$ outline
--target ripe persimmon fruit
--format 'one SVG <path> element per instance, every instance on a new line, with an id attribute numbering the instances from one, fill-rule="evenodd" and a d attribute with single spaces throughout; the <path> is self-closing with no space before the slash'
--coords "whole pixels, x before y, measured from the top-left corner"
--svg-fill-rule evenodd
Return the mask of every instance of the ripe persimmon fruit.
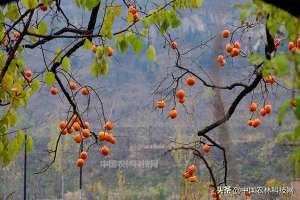
<path id="1" fill-rule="evenodd" d="M 74 131 L 73 127 L 68 127 L 67 130 L 68 133 L 70 134 L 74 132 Z"/>
<path id="2" fill-rule="evenodd" d="M 208 153 L 210 150 L 210 146 L 208 144 L 204 144 L 202 147 L 203 152 Z"/>
<path id="3" fill-rule="evenodd" d="M 82 151 L 80 154 L 80 158 L 84 160 L 86 160 L 88 157 L 88 153 L 86 151 Z"/>
<path id="4" fill-rule="evenodd" d="M 223 59 L 219 62 L 219 64 L 221 67 L 225 66 L 227 62 L 225 61 L 227 60 Z"/>
<path id="5" fill-rule="evenodd" d="M 58 93 L 58 89 L 55 87 L 51 87 L 50 90 L 51 95 L 56 96 Z"/>
<path id="6" fill-rule="evenodd" d="M 175 119 L 177 117 L 177 113 L 176 109 L 172 109 L 169 113 L 169 116 L 171 119 Z"/>
<path id="7" fill-rule="evenodd" d="M 101 130 L 98 134 L 98 138 L 101 142 L 104 141 L 105 141 L 106 137 L 106 133 L 102 131 Z"/>
<path id="8" fill-rule="evenodd" d="M 186 83 L 187 85 L 192 87 L 193 86 L 196 84 L 196 80 L 194 76 L 188 76 L 186 80 Z"/>
<path id="9" fill-rule="evenodd" d="M 84 159 L 80 158 L 78 159 L 77 159 L 76 163 L 77 167 L 82 168 L 83 167 L 85 163 Z"/>
<path id="10" fill-rule="evenodd" d="M 234 47 L 231 52 L 230 55 L 231 57 L 235 57 L 239 55 L 240 53 L 240 49 Z"/>
<path id="11" fill-rule="evenodd" d="M 157 108 L 162 109 L 166 106 L 164 105 L 166 105 L 164 100 L 158 100 L 156 104 Z"/>
<path id="12" fill-rule="evenodd" d="M 257 109 L 257 104 L 253 102 L 253 104 L 252 102 L 249 106 L 249 111 L 251 112 L 255 112 Z"/>
<path id="13" fill-rule="evenodd" d="M 62 130 L 66 128 L 67 126 L 67 122 L 66 121 L 63 121 L 59 122 L 59 128 Z"/>
<path id="14" fill-rule="evenodd" d="M 90 137 L 91 135 L 91 133 L 89 129 L 83 129 L 82 132 L 83 137 L 86 138 Z"/>
<path id="15" fill-rule="evenodd" d="M 173 49 L 177 49 L 177 43 L 174 41 L 172 41 L 170 45 L 171 48 Z"/>
<path id="16" fill-rule="evenodd" d="M 40 9 L 44 12 L 46 12 L 48 9 L 48 5 L 44 3 L 43 2 L 40 6 Z"/>
<path id="17" fill-rule="evenodd" d="M 87 87 L 83 87 L 81 90 L 82 95 L 84 96 L 88 96 L 89 94 L 89 89 Z"/>
<path id="18" fill-rule="evenodd" d="M 193 174 L 194 173 L 196 172 L 197 168 L 195 164 L 191 164 L 188 168 L 187 171 Z"/>
<path id="19" fill-rule="evenodd" d="M 253 120 L 249 119 L 247 123 L 249 127 L 250 125 L 250 127 L 253 126 Z"/>
<path id="20" fill-rule="evenodd" d="M 222 34 L 223 38 L 228 38 L 230 35 L 230 31 L 226 29 L 227 30 L 223 30 Z"/>
<path id="21" fill-rule="evenodd" d="M 114 51 L 112 47 L 108 47 L 107 50 L 107 56 L 111 57 L 113 55 L 113 51 Z"/>
<path id="22" fill-rule="evenodd" d="M 107 134 L 104 136 L 104 140 L 113 144 L 116 144 L 116 138 L 111 134 Z"/>
<path id="23" fill-rule="evenodd" d="M 133 15 L 137 13 L 137 10 L 135 6 L 131 5 L 128 7 L 128 11 Z"/>
<path id="24" fill-rule="evenodd" d="M 185 97 L 185 91 L 183 89 L 180 89 L 176 92 L 176 96 L 180 99 Z"/>
<path id="25" fill-rule="evenodd" d="M 78 134 L 73 137 L 75 138 L 73 138 L 76 143 L 78 143 L 78 144 L 82 142 L 82 136 L 79 134 Z"/>
<path id="26" fill-rule="evenodd" d="M 185 98 L 179 98 L 178 101 L 180 104 L 184 104 L 185 102 Z"/>
<path id="27" fill-rule="evenodd" d="M 264 115 L 265 117 L 267 113 L 265 108 L 261 108 L 260 111 L 260 115 L 264 117 Z"/>
<path id="28" fill-rule="evenodd" d="M 73 127 L 75 131 L 80 131 L 81 127 L 79 123 L 76 121 L 73 123 Z"/>
<path id="29" fill-rule="evenodd" d="M 258 117 L 257 119 L 254 119 L 253 122 L 253 127 L 257 127 L 261 125 L 262 122 L 261 121 Z"/>
<path id="30" fill-rule="evenodd" d="M 230 44 L 226 44 L 225 49 L 227 52 L 227 53 L 231 53 L 232 49 L 233 51 L 233 46 Z"/>
<path id="31" fill-rule="evenodd" d="M 109 147 L 105 146 L 104 146 L 100 148 L 100 151 L 103 156 L 107 156 L 108 155 L 110 151 Z"/>
<path id="32" fill-rule="evenodd" d="M 291 51 L 295 46 L 294 42 L 290 41 L 288 44 L 288 49 Z"/>
<path id="33" fill-rule="evenodd" d="M 114 129 L 113 128 L 113 124 L 112 121 L 107 121 L 105 125 L 105 129 L 110 130 Z"/>
<path id="34" fill-rule="evenodd" d="M 272 112 L 272 105 L 268 104 L 267 105 L 266 104 L 264 108 L 266 112 L 268 114 Z"/>
<path id="35" fill-rule="evenodd" d="M 69 88 L 72 90 L 76 90 L 77 86 L 78 85 L 74 82 L 70 82 L 69 84 Z"/>
<path id="36" fill-rule="evenodd" d="M 218 55 L 217 58 L 217 62 L 220 63 L 224 58 L 224 56 L 222 55 Z"/>
<path id="37" fill-rule="evenodd" d="M 28 70 L 24 71 L 24 76 L 28 79 L 30 79 L 32 76 L 32 71 L 31 70 Z"/>

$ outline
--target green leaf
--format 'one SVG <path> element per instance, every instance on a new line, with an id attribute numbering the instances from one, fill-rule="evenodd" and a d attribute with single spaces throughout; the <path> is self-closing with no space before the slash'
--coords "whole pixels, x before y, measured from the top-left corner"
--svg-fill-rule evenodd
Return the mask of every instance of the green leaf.
<path id="1" fill-rule="evenodd" d="M 2 152 L 4 150 L 4 146 L 2 142 L 0 140 L 0 157 Z"/>
<path id="2" fill-rule="evenodd" d="M 178 18 L 176 13 L 175 10 L 171 10 L 173 11 L 170 11 L 169 16 L 169 20 L 170 18 L 172 28 L 176 28 L 180 26 L 181 24 L 181 22 L 179 18 Z"/>
<path id="3" fill-rule="evenodd" d="M 247 19 L 250 15 L 251 13 L 251 11 L 249 10 L 245 10 L 241 12 L 240 13 L 240 20 L 243 24 Z"/>
<path id="4" fill-rule="evenodd" d="M 26 138 L 27 136 L 26 141 L 26 154 L 30 153 L 32 151 L 33 147 L 33 140 L 31 136 L 27 135 Z"/>
<path id="5" fill-rule="evenodd" d="M 97 6 L 100 2 L 100 0 L 85 0 L 85 7 L 89 9 L 90 10 Z"/>
<path id="6" fill-rule="evenodd" d="M 261 56 L 257 55 L 252 55 L 248 57 L 248 61 L 253 64 L 257 64 L 255 65 L 262 63 L 264 60 Z"/>
<path id="7" fill-rule="evenodd" d="M 69 58 L 68 57 L 64 57 L 62 61 L 62 64 L 61 65 L 64 70 L 68 72 L 69 70 L 70 72 L 71 63 Z"/>
<path id="8" fill-rule="evenodd" d="M 36 6 L 37 8 L 38 2 L 37 0 L 22 0 L 22 2 L 25 8 L 30 9 L 34 9 Z"/>
<path id="9" fill-rule="evenodd" d="M 22 145 L 24 141 L 24 137 L 25 135 L 22 129 L 19 129 L 16 136 L 16 140 L 19 146 L 21 146 Z"/>
<path id="10" fill-rule="evenodd" d="M 57 48 L 55 52 L 55 61 L 60 63 L 62 58 L 62 49 L 61 48 Z"/>
<path id="11" fill-rule="evenodd" d="M 109 67 L 107 62 L 105 58 L 103 58 L 100 63 L 95 62 L 92 66 L 91 69 L 91 74 L 97 78 L 100 76 L 102 76 L 107 75 L 109 71 Z"/>
<path id="12" fill-rule="evenodd" d="M 28 28 L 28 32 L 35 34 L 38 34 L 38 30 L 35 28 L 31 26 Z M 35 36 L 29 36 L 29 37 L 32 42 L 36 42 L 37 41 L 37 37 Z"/>
<path id="13" fill-rule="evenodd" d="M 131 34 L 128 36 L 128 40 L 129 40 L 134 51 L 134 52 L 138 54 L 141 53 L 141 52 L 143 48 L 143 43 L 141 39 L 133 34 Z"/>
<path id="14" fill-rule="evenodd" d="M 7 8 L 7 12 L 6 14 L 7 18 L 13 21 L 17 20 L 20 16 L 17 5 L 16 3 L 10 3 L 12 4 L 8 4 Z"/>
<path id="15" fill-rule="evenodd" d="M 121 14 L 121 10 L 122 12 L 121 7 L 122 6 L 115 6 L 114 9 L 114 13 L 116 16 L 120 16 Z"/>
<path id="16" fill-rule="evenodd" d="M 107 9 L 107 13 L 104 19 L 104 22 L 100 33 L 102 33 L 100 34 L 104 36 L 102 37 L 105 37 L 109 39 L 112 39 L 113 34 L 112 29 L 114 22 L 115 16 L 114 11 L 112 7 L 110 7 Z"/>
<path id="17" fill-rule="evenodd" d="M 87 38 L 84 42 L 84 43 L 83 47 L 87 49 L 91 49 L 92 47 L 92 42 L 88 39 Z"/>
<path id="18" fill-rule="evenodd" d="M 156 60 L 156 51 L 153 45 L 150 45 L 147 50 L 147 58 L 152 61 L 155 62 Z"/>
<path id="19" fill-rule="evenodd" d="M 285 75 L 289 72 L 289 68 L 288 57 L 285 55 L 280 55 L 275 57 L 270 61 L 272 62 L 274 66 L 273 66 L 276 73 L 276 75 L 281 76 Z"/>
<path id="20" fill-rule="evenodd" d="M 6 118 L 7 116 L 7 126 L 10 127 L 16 125 L 17 119 L 17 113 L 11 110 L 10 109 L 7 113 Z"/>
<path id="21" fill-rule="evenodd" d="M 31 84 L 31 88 L 33 92 L 37 91 L 40 87 L 40 81 L 37 79 L 36 79 L 32 81 Z"/>
<path id="22" fill-rule="evenodd" d="M 55 74 L 52 72 L 46 72 L 44 76 L 44 79 L 45 83 L 49 85 L 50 86 L 54 85 L 55 81 Z"/>
<path id="23" fill-rule="evenodd" d="M 48 32 L 48 28 L 47 24 L 42 21 L 41 21 L 38 26 L 38 31 L 40 35 L 44 35 Z"/>
<path id="24" fill-rule="evenodd" d="M 128 41 L 130 37 L 127 35 L 128 36 L 123 35 L 119 35 L 116 39 L 115 41 L 115 45 L 119 50 L 121 53 L 125 53 L 128 49 L 129 45 Z"/>

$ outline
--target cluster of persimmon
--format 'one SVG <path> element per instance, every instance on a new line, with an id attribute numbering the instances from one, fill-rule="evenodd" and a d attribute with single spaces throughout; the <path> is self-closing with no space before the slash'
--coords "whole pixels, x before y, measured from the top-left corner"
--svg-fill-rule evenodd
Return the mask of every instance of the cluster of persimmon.
<path id="1" fill-rule="evenodd" d="M 275 76 L 274 76 L 270 74 L 266 76 L 263 78 L 263 79 L 266 84 L 270 84 L 271 85 L 275 83 Z"/>
<path id="2" fill-rule="evenodd" d="M 130 5 L 128 8 L 128 14 L 132 16 L 133 21 L 135 22 L 139 21 L 140 18 L 138 14 L 137 9 L 135 5 Z"/>
<path id="3" fill-rule="evenodd" d="M 240 55 L 241 47 L 240 43 L 237 41 L 233 42 L 235 43 L 229 43 L 225 45 L 225 49 L 226 51 L 231 57 L 235 57 Z M 219 65 L 223 67 L 227 63 L 225 57 L 222 55 L 218 55 L 217 57 L 217 61 Z M 223 30 L 222 34 L 223 38 L 229 38 L 229 37 L 231 34 L 229 30 Z"/>
<path id="4" fill-rule="evenodd" d="M 85 86 L 85 87 L 80 88 L 81 93 L 83 96 L 87 96 L 89 95 L 89 91 L 88 87 Z M 77 84 L 74 82 L 70 82 L 68 85 L 69 89 L 73 91 L 77 90 Z M 50 91 L 51 95 L 56 96 L 58 93 L 58 89 L 56 87 L 52 86 L 50 89 Z"/>
<path id="5" fill-rule="evenodd" d="M 114 49 L 112 47 L 108 47 L 106 53 L 107 56 L 111 57 L 113 55 Z M 91 48 L 91 51 L 94 53 L 96 53 L 98 49 L 98 46 L 95 44 L 93 44 Z"/>
<path id="6" fill-rule="evenodd" d="M 288 48 L 290 52 L 295 53 L 300 50 L 300 38 L 299 36 L 295 42 L 294 41 L 290 41 L 288 44 Z"/>
<path id="7" fill-rule="evenodd" d="M 196 165 L 194 164 L 190 164 L 192 165 L 189 165 L 187 169 L 182 175 L 187 181 L 192 182 L 197 182 L 197 177 L 198 176 L 194 175 L 197 169 Z"/>
<path id="8" fill-rule="evenodd" d="M 26 70 L 23 72 L 24 82 L 25 83 L 29 83 L 30 80 L 33 74 L 31 70 Z M 16 96 L 20 94 L 20 88 L 18 87 L 13 87 L 12 89 L 11 87 L 11 92 L 13 92 Z"/>
<path id="9" fill-rule="evenodd" d="M 259 115 L 263 117 L 264 117 L 271 113 L 272 111 L 272 105 L 268 104 L 266 105 L 259 110 Z M 255 127 L 253 128 L 260 126 L 262 123 L 261 119 L 257 118 L 255 119 L 249 119 L 248 121 L 248 125 L 251 127 Z M 253 113 L 257 111 L 258 106 L 256 102 L 255 104 L 254 102 L 249 105 L 249 111 Z"/>
<path id="10" fill-rule="evenodd" d="M 177 98 L 179 103 L 182 104 L 186 103 L 185 102 L 185 96 L 186 98 L 185 90 L 183 89 L 179 89 L 178 91 L 177 89 L 176 96 Z M 196 83 L 196 78 L 193 76 L 191 75 L 187 77 L 185 81 L 186 85 L 193 87 Z M 163 99 L 156 101 L 156 106 L 158 109 L 162 109 L 165 108 L 166 104 L 164 100 Z M 169 116 L 171 119 L 175 119 L 177 116 L 177 112 L 176 108 L 174 108 L 169 111 Z"/>
<path id="11" fill-rule="evenodd" d="M 92 135 L 90 129 L 90 125 L 88 122 L 84 122 L 79 118 L 75 114 L 69 122 L 65 121 L 61 121 L 58 126 L 59 126 L 60 131 L 61 135 L 65 135 L 74 133 L 73 139 L 75 143 L 80 144 L 85 140 L 83 139 L 87 139 Z M 116 139 L 113 135 L 112 133 L 108 133 L 107 131 L 112 131 L 113 127 L 113 123 L 111 121 L 107 121 L 104 127 L 105 131 L 105 132 L 101 131 L 100 133 L 99 131 L 98 137 L 99 141 L 104 142 L 104 141 L 108 142 L 112 144 L 116 144 Z M 83 167 L 88 156 L 88 153 L 84 151 L 83 150 L 80 154 L 80 158 L 76 161 L 76 165 L 79 167 Z M 108 146 L 104 145 L 99 150 L 99 151 L 103 156 L 107 156 L 109 154 L 110 150 Z"/>

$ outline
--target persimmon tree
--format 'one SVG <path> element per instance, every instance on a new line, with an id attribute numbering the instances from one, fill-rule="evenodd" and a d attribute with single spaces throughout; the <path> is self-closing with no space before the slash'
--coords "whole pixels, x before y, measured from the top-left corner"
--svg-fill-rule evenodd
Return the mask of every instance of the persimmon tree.
<path id="1" fill-rule="evenodd" d="M 88 20 L 76 25 L 70 18 L 70 13 L 64 11 L 60 1 L 47 0 L 43 1 L 31 0 L 23 0 L 21 1 L 10 1 L 2 6 L 0 16 L 1 24 L 0 29 L 1 47 L 0 58 L 1 62 L 0 67 L 1 71 L 0 78 L 1 85 L 0 90 L 1 115 L 0 124 L 1 131 L 0 144 L 0 153 L 1 163 L 4 167 L 9 164 L 19 152 L 23 144 L 24 139 L 24 128 L 14 132 L 18 118 L 18 109 L 26 106 L 33 94 L 40 89 L 41 84 L 47 85 L 54 101 L 59 96 L 67 101 L 65 118 L 58 122 L 58 135 L 54 149 L 49 149 L 52 159 L 39 173 L 48 169 L 55 161 L 61 138 L 70 135 L 79 146 L 78 158 L 75 164 L 82 169 L 88 156 L 88 150 L 95 146 L 99 146 L 99 151 L 104 156 L 108 156 L 110 149 L 104 142 L 115 144 L 117 139 L 111 133 L 114 126 L 113 119 L 107 119 L 105 112 L 105 106 L 102 102 L 101 95 L 97 89 L 76 79 L 73 72 L 71 59 L 79 50 L 84 49 L 94 55 L 94 60 L 89 70 L 92 76 L 97 79 L 108 74 L 110 62 L 115 53 L 126 53 L 130 47 L 137 54 L 141 54 L 145 48 L 146 57 L 152 61 L 156 61 L 156 52 L 154 47 L 148 40 L 151 26 L 160 31 L 162 35 L 166 33 L 168 29 L 174 29 L 180 26 L 180 20 L 175 11 L 201 7 L 203 1 L 197 0 L 188 1 L 176 0 L 142 7 L 137 3 L 129 1 L 107 1 L 93 0 L 72 2 L 83 16 L 88 13 Z M 27 52 L 31 50 L 40 53 L 43 66 L 39 66 L 39 70 L 33 71 L 26 61 Z M 93 124 L 88 123 L 92 111 L 97 113 L 99 124 Z M 90 105 L 96 102 L 101 105 L 99 110 L 90 110 Z M 32 149 L 32 138 L 28 136 L 28 149 Z"/>
<path id="2" fill-rule="evenodd" d="M 236 27 L 226 27 L 224 31 L 190 48 L 185 47 L 174 39 L 171 33 L 181 25 L 179 11 L 201 7 L 203 2 L 199 0 L 172 0 L 164 2 L 156 2 L 143 6 L 134 1 L 122 1 L 78 0 L 72 1 L 83 15 L 89 15 L 88 20 L 84 20 L 79 24 L 74 22 L 59 0 L 53 1 L 22 0 L 4 5 L 0 13 L 0 36 L 1 40 L 0 63 L 0 102 L 1 106 L 0 131 L 0 157 L 2 166 L 8 165 L 22 148 L 25 128 L 15 131 L 18 109 L 25 107 L 33 94 L 40 89 L 41 84 L 46 84 L 54 100 L 59 96 L 67 101 L 65 118 L 58 122 L 58 134 L 55 147 L 48 152 L 52 155 L 51 161 L 39 172 L 44 172 L 54 163 L 61 137 L 72 137 L 78 145 L 78 157 L 74 159 L 81 170 L 84 166 L 90 148 L 97 147 L 103 156 L 109 155 L 109 145 L 117 143 L 116 138 L 112 133 L 114 126 L 114 119 L 108 119 L 105 113 L 106 108 L 102 101 L 100 92 L 88 84 L 77 80 L 72 69 L 72 59 L 80 49 L 95 55 L 90 69 L 91 75 L 97 79 L 108 74 L 111 61 L 116 53 L 126 53 L 130 47 L 137 55 L 145 52 L 145 56 L 152 61 L 156 61 L 156 50 L 150 39 L 152 28 L 159 32 L 161 38 L 170 49 L 174 60 L 171 73 L 167 73 L 167 78 L 160 82 L 154 92 L 157 99 L 156 105 L 158 109 L 167 109 L 168 116 L 175 121 L 180 114 L 176 108 L 185 104 L 188 99 L 185 88 L 198 85 L 216 90 L 222 90 L 228 92 L 239 91 L 223 116 L 205 127 L 200 127 L 195 133 L 199 139 L 169 150 L 171 151 L 179 149 L 193 152 L 196 158 L 200 159 L 208 171 L 212 184 L 211 196 L 220 200 L 217 190 L 218 185 L 227 185 L 227 166 L 226 149 L 211 134 L 214 129 L 227 122 L 233 115 L 244 98 L 249 95 L 255 96 L 260 95 L 262 100 L 249 102 L 249 121 L 245 121 L 245 126 L 256 128 L 263 125 L 264 117 L 271 113 L 273 108 L 268 96 L 269 90 L 274 87 L 284 87 L 292 93 L 279 109 L 279 123 L 282 123 L 287 111 L 293 109 L 297 119 L 300 120 L 300 99 L 297 95 L 299 80 L 299 50 L 300 46 L 299 33 L 299 20 L 294 12 L 284 8 L 287 12 L 262 1 L 256 0 L 247 4 L 238 4 L 234 7 L 240 9 L 240 25 Z M 224 47 L 221 54 L 215 56 L 215 64 L 221 70 L 235 66 L 235 59 L 249 60 L 246 68 L 249 72 L 246 79 L 237 81 L 233 80 L 229 85 L 217 85 L 207 74 L 195 71 L 193 67 L 202 68 L 195 63 L 191 64 L 187 61 L 190 55 L 200 49 L 209 46 L 212 41 L 223 37 Z M 217 148 L 223 155 L 223 175 L 222 180 L 216 178 L 214 170 L 207 159 L 211 148 Z M 243 33 L 264 29 L 264 38 L 254 35 L 256 40 L 260 40 L 265 44 L 257 48 L 246 46 L 243 41 Z M 26 63 L 27 52 L 33 49 L 42 55 L 41 60 L 44 64 L 38 71 L 33 71 Z M 184 178 L 191 182 L 199 181 L 196 176 L 197 166 L 192 163 L 183 174 Z M 295 142 L 299 140 L 298 125 L 294 132 L 285 133 L 282 138 Z M 97 112 L 99 124 L 89 124 L 91 112 Z M 99 110 L 90 109 L 90 105 L 96 102 L 101 104 Z M 300 152 L 297 148 L 293 156 L 298 163 L 300 156 Z M 33 143 L 29 136 L 28 142 L 29 150 Z"/>
<path id="3" fill-rule="evenodd" d="M 217 187 L 223 184 L 227 185 L 228 168 L 226 154 L 226 149 L 215 138 L 212 134 L 216 128 L 227 122 L 234 114 L 238 107 L 246 96 L 251 95 L 251 101 L 249 104 L 249 120 L 245 122 L 245 127 L 257 128 L 263 125 L 264 118 L 268 116 L 273 110 L 272 103 L 272 98 L 270 98 L 270 91 L 278 87 L 283 88 L 288 91 L 290 95 L 278 110 L 278 121 L 279 125 L 283 124 L 285 114 L 290 110 L 293 110 L 297 119 L 299 119 L 299 98 L 297 94 L 299 78 L 300 39 L 299 35 L 300 29 L 298 16 L 292 8 L 283 7 L 279 7 L 260 1 L 253 0 L 253 2 L 246 4 L 235 4 L 234 8 L 241 9 L 240 16 L 241 25 L 231 28 L 227 27 L 223 32 L 217 33 L 213 38 L 194 46 L 190 49 L 185 49 L 178 44 L 172 38 L 170 33 L 166 35 L 169 41 L 173 41 L 169 47 L 174 50 L 174 69 L 170 74 L 169 79 L 165 79 L 160 83 L 155 92 L 158 97 L 156 104 L 158 109 L 168 108 L 170 119 L 175 119 L 179 114 L 176 108 L 182 104 L 185 108 L 186 97 L 185 88 L 192 87 L 199 83 L 202 86 L 218 90 L 228 91 L 229 95 L 233 91 L 239 90 L 238 94 L 234 97 L 225 114 L 205 127 L 200 127 L 197 133 L 199 139 L 195 141 L 188 141 L 184 144 L 176 146 L 169 151 L 180 150 L 178 149 L 192 151 L 195 156 L 199 158 L 207 169 L 211 177 L 212 187 L 211 196 L 216 199 L 221 198 L 217 193 Z M 250 73 L 241 81 L 233 81 L 228 85 L 216 85 L 207 72 L 203 73 L 204 69 L 198 63 L 186 65 L 186 61 L 193 50 L 203 48 L 210 45 L 211 41 L 222 36 L 224 47 L 221 54 L 215 56 L 215 63 L 221 71 L 228 67 L 235 67 L 235 59 L 244 59 L 248 61 L 248 65 L 244 68 Z M 221 179 L 213 174 L 218 171 L 210 166 L 209 153 L 211 148 L 218 149 L 223 155 L 223 163 L 221 168 L 225 176 Z M 287 140 L 295 144 L 299 137 L 299 125 L 297 125 L 294 132 L 289 132 L 278 135 L 280 141 Z M 183 174 L 183 177 L 188 181 L 193 182 L 197 182 L 196 169 L 195 164 L 191 164 Z M 245 33 L 250 33 L 251 41 L 256 40 L 264 44 L 263 46 L 247 46 L 243 43 L 243 39 L 249 36 Z M 299 169 L 299 149 L 296 148 L 294 152 L 291 156 Z M 264 30 L 265 34 L 262 38 L 253 32 Z M 245 193 L 246 197 L 251 194 Z M 281 6 L 277 4 L 273 3 L 277 6 Z"/>

